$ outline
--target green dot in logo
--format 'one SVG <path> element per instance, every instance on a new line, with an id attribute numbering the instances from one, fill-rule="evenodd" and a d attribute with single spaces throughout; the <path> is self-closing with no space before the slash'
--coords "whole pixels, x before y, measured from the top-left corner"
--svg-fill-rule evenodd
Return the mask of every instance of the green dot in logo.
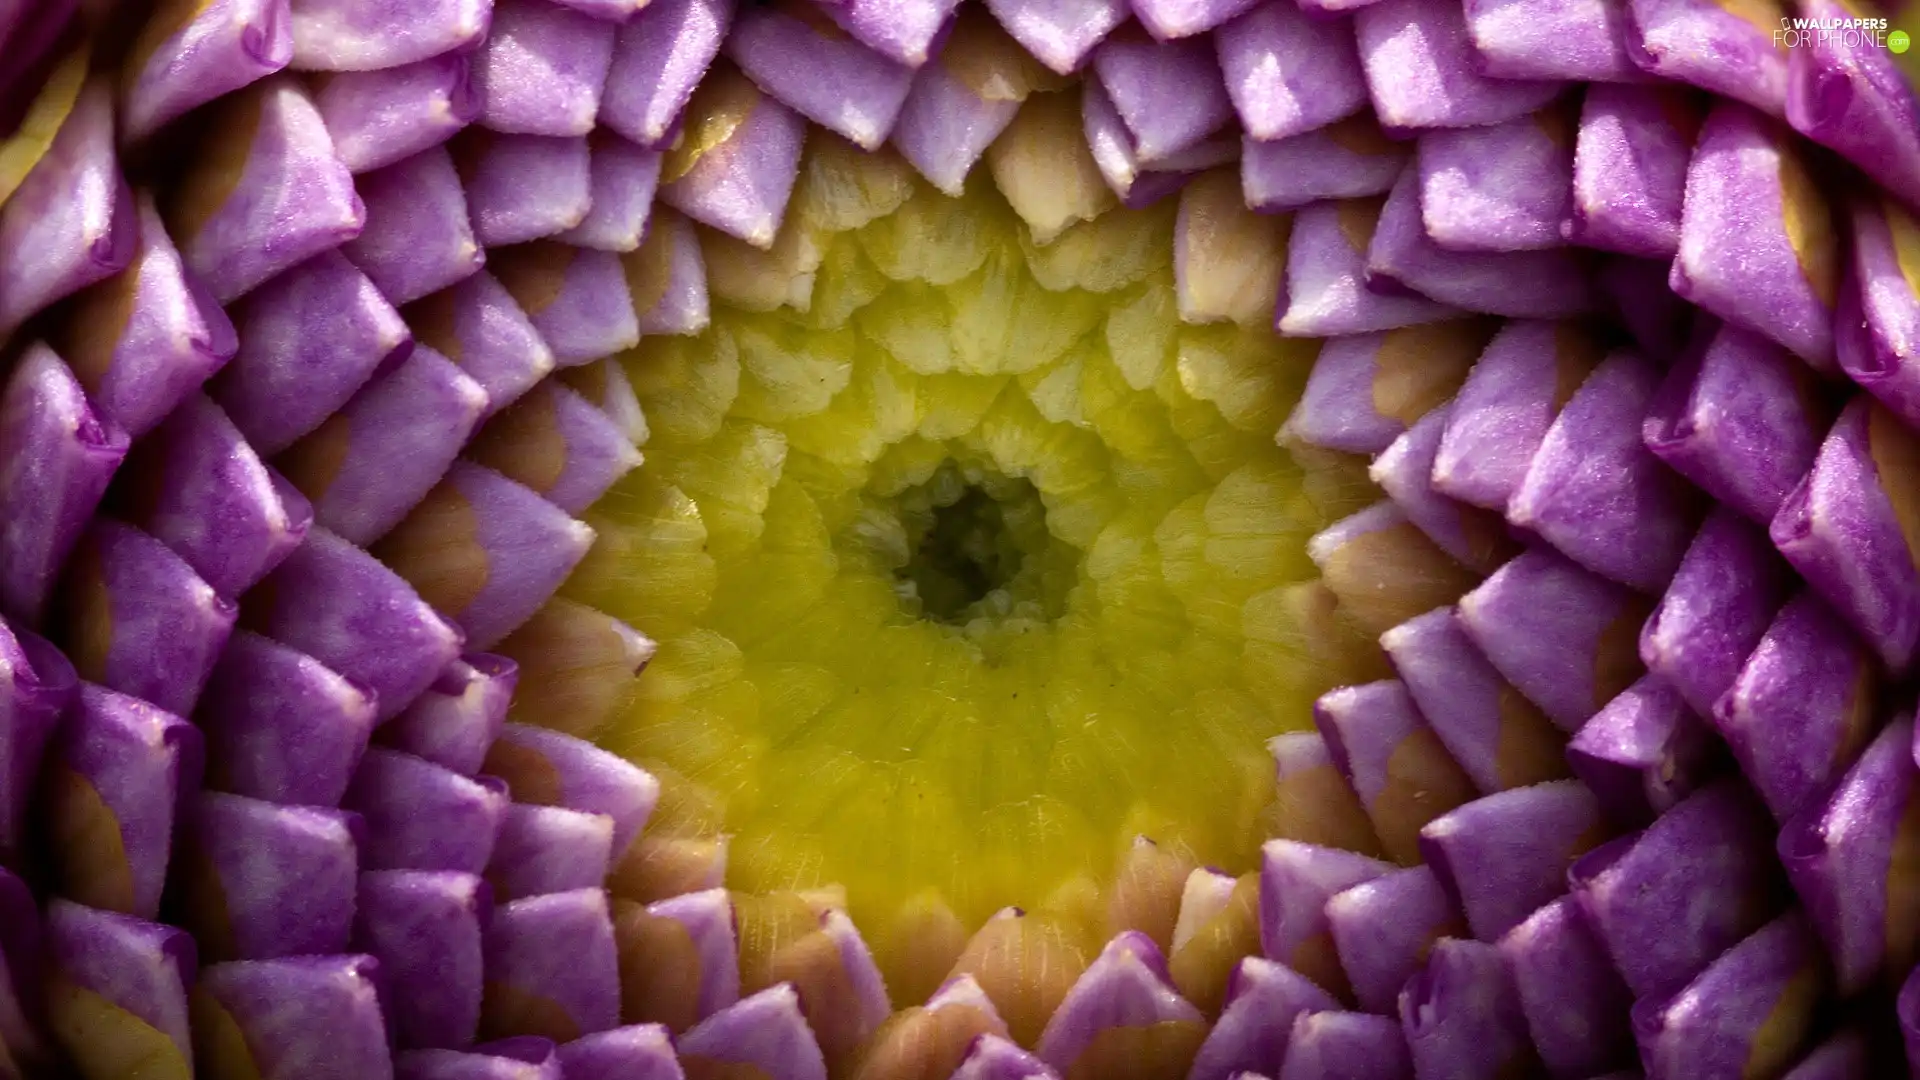
<path id="1" fill-rule="evenodd" d="M 1904 30 L 1893 30 L 1888 34 L 1887 45 L 1890 51 L 1896 54 L 1903 54 L 1908 51 L 1911 44 L 1910 36 Z"/>

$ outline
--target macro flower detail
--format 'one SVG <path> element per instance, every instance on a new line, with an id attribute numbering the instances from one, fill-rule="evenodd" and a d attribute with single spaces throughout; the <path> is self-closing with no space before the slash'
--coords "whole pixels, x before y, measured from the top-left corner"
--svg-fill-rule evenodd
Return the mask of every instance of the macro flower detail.
<path id="1" fill-rule="evenodd" d="M 1910 692 L 1920 652 L 1920 108 L 1899 11 L 1817 0 L 733 0 L 0 0 L 0 1078 L 103 1080 L 1863 1080 L 1920 1070 L 1920 768 Z"/>

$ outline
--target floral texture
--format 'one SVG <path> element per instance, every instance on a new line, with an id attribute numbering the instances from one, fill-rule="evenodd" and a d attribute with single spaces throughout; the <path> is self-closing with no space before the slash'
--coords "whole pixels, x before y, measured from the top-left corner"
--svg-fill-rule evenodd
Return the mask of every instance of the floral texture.
<path id="1" fill-rule="evenodd" d="M 1519 1080 L 1843 1080 L 1920 1070 L 1920 433 L 1920 119 L 1898 20 L 1830 0 L 551 0 L 0 0 L 0 1080 Z"/>

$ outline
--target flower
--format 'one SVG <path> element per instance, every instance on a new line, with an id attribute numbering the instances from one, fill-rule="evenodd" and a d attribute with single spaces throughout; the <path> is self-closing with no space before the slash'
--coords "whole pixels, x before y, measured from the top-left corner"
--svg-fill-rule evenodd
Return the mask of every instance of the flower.
<path id="1" fill-rule="evenodd" d="M 4 1076 L 308 1078 L 1239 1078 L 1565 1076 L 1863 1077 L 1920 1063 L 1914 720 L 1899 696 L 1920 644 L 1920 409 L 1910 385 L 1920 285 L 1920 107 L 1885 20 L 1839 4 L 1662 0 L 901 0 L 203 0 L 138 11 L 104 0 L 0 4 L 0 1073 Z"/>

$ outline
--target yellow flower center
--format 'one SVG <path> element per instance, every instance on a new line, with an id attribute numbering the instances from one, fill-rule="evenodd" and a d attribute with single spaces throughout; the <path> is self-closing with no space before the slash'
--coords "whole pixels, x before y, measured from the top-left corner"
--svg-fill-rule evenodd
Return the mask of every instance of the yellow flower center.
<path id="1" fill-rule="evenodd" d="M 1109 211 L 1039 244 L 982 174 L 958 200 L 932 190 L 887 155 L 865 155 L 816 135 L 785 230 L 768 252 L 704 233 L 715 311 L 699 337 L 650 338 L 623 360 L 652 425 L 646 463 L 594 510 L 601 541 L 568 589 L 653 635 L 661 648 L 602 744 L 656 771 L 666 789 L 655 829 L 730 836 L 728 885 L 748 892 L 844 884 L 852 914 L 886 950 L 887 926 L 938 899 L 970 929 L 1000 906 L 1093 905 L 1135 835 L 1231 872 L 1252 866 L 1273 781 L 1265 739 L 1308 724 L 1313 685 L 1290 627 L 1287 586 L 1311 576 L 1303 543 L 1324 521 L 1304 494 L 1301 472 L 1273 436 L 1298 396 L 1317 343 L 1280 340 L 1265 325 L 1183 324 L 1172 266 L 1175 206 Z"/>

